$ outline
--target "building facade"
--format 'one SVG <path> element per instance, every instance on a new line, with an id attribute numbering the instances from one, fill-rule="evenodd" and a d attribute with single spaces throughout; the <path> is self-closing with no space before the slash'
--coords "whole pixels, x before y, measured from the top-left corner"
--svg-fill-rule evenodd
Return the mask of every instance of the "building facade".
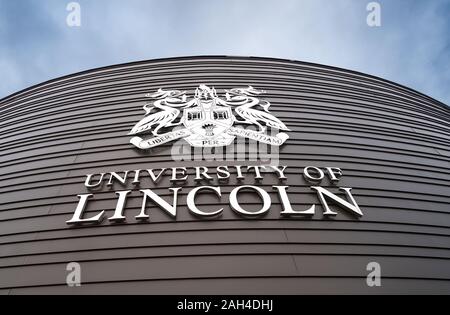
<path id="1" fill-rule="evenodd" d="M 450 293 L 450 139 L 450 111 L 448 106 L 413 90 L 379 78 L 348 70 L 308 63 L 278 59 L 249 57 L 206 56 L 161 59 L 117 65 L 78 73 L 49 81 L 8 96 L 0 101 L 1 129 L 0 290 L 2 294 L 53 293 L 81 294 L 106 293 L 193 294 L 309 294 Z M 205 115 L 211 118 L 208 123 L 196 124 Z"/>

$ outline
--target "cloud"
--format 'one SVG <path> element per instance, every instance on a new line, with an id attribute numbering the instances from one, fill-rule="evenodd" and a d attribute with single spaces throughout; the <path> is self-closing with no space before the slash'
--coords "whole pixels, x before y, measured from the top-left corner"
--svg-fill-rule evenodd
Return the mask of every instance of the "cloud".
<path id="1" fill-rule="evenodd" d="M 75 72 L 107 65 L 139 60 L 175 56 L 206 54 L 268 56 L 321 63 L 368 73 L 408 86 L 449 104 L 450 100 L 450 46 L 447 31 L 450 27 L 446 12 L 450 12 L 450 1 L 414 2 L 406 0 L 380 1 L 382 10 L 382 27 L 372 29 L 366 25 L 366 1 L 352 0 L 321 1 L 315 0 L 287 0 L 281 1 L 235 0 L 146 1 L 132 0 L 125 3 L 119 0 L 99 1 L 80 1 L 82 12 L 82 27 L 70 28 L 65 23 L 67 2 L 57 0 L 37 1 L 29 0 L 14 1 L 0 0 L 0 72 L 9 79 L 0 82 L 0 96 L 4 96 L 33 84 Z"/>

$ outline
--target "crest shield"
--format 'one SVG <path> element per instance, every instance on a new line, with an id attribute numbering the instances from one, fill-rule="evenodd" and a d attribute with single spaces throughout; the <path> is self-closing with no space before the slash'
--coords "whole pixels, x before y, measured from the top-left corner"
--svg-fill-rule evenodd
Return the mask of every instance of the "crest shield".
<path id="1" fill-rule="evenodd" d="M 235 138 L 225 133 L 234 123 L 234 117 L 230 106 L 217 105 L 214 100 L 204 101 L 206 100 L 199 100 L 198 106 L 191 108 L 184 109 L 182 121 L 184 125 L 192 134 L 191 137 L 185 138 L 192 146 L 209 146 L 228 145 Z"/>

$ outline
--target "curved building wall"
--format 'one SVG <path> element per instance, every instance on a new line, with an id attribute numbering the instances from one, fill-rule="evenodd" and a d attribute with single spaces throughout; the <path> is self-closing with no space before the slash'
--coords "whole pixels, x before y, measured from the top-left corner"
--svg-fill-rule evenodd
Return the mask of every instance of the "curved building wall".
<path id="1" fill-rule="evenodd" d="M 161 59 L 125 64 L 87 71 L 45 82 L 0 100 L 0 195 L 0 292 L 6 294 L 39 293 L 281 294 L 322 293 L 450 293 L 450 212 L 449 201 L 450 111 L 447 106 L 417 92 L 382 79 L 347 70 L 307 63 L 279 59 L 211 56 Z M 190 214 L 186 207 L 186 193 L 198 184 L 189 178 L 181 190 L 176 220 L 149 203 L 150 222 L 140 222 L 133 219 L 140 211 L 142 197 L 133 185 L 124 186 L 119 183 L 98 190 L 85 215 L 90 216 L 104 209 L 110 217 L 116 207 L 117 195 L 113 192 L 128 189 L 132 190 L 126 205 L 127 222 L 115 223 L 105 220 L 100 224 L 68 226 L 65 222 L 71 218 L 78 203 L 77 195 L 89 192 L 84 188 L 85 175 L 105 172 L 179 166 L 214 166 L 226 164 L 218 161 L 193 161 L 173 162 L 170 142 L 149 150 L 140 150 L 130 144 L 128 132 L 143 116 L 144 95 L 159 88 L 185 90 L 191 94 L 203 82 L 221 93 L 226 89 L 251 85 L 268 92 L 262 97 L 271 102 L 271 112 L 290 128 L 288 141 L 280 148 L 280 165 L 287 165 L 289 195 L 294 208 L 305 209 L 315 203 L 319 209 L 313 217 L 280 218 L 281 204 L 271 186 L 278 183 L 267 177 L 257 184 L 273 196 L 271 209 L 265 217 L 243 218 L 231 210 L 225 197 L 237 183 L 233 180 L 221 184 L 223 195 L 221 201 L 210 195 L 199 196 L 197 201 L 205 209 L 217 209 L 220 202 L 225 209 L 220 217 L 201 219 Z M 352 188 L 353 195 L 364 215 L 358 219 L 345 210 L 332 217 L 324 216 L 316 195 L 299 172 L 308 165 L 320 167 L 339 167 L 344 171 L 339 186 Z M 381 287 L 369 287 L 366 282 L 367 264 L 375 261 L 381 265 Z M 68 262 L 78 262 L 81 266 L 81 287 L 68 287 L 66 283 Z M 171 182 L 165 179 L 158 185 L 146 185 L 168 201 Z M 258 197 L 251 195 L 239 201 L 246 207 L 258 206 Z M 323 181 L 322 186 L 332 188 L 333 184 Z M 252 184 L 252 178 L 245 178 L 245 183 Z M 241 165 L 255 165 L 245 160 Z"/>

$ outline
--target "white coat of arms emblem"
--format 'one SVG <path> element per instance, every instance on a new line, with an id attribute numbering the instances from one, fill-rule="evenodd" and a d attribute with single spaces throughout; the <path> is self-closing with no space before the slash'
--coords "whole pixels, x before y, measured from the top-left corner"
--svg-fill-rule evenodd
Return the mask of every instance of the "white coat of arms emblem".
<path id="1" fill-rule="evenodd" d="M 148 149 L 183 137 L 191 146 L 200 147 L 211 147 L 226 146 L 232 143 L 236 136 L 249 138 L 272 145 L 279 146 L 285 142 L 289 137 L 285 132 L 279 132 L 274 136 L 267 133 L 267 129 L 289 131 L 285 124 L 269 112 L 270 103 L 257 97 L 265 91 L 255 89 L 251 86 L 226 90 L 223 97 L 219 97 L 215 89 L 202 84 L 197 89 L 193 98 L 189 100 L 185 91 L 159 89 L 157 92 L 145 95 L 152 100 L 143 106 L 146 114 L 132 129 L 129 134 L 135 136 L 129 141 L 140 149 Z M 242 125 L 254 125 L 258 130 L 243 129 Z M 146 133 L 150 138 L 142 138 Z M 173 130 L 177 126 L 185 127 Z"/>

